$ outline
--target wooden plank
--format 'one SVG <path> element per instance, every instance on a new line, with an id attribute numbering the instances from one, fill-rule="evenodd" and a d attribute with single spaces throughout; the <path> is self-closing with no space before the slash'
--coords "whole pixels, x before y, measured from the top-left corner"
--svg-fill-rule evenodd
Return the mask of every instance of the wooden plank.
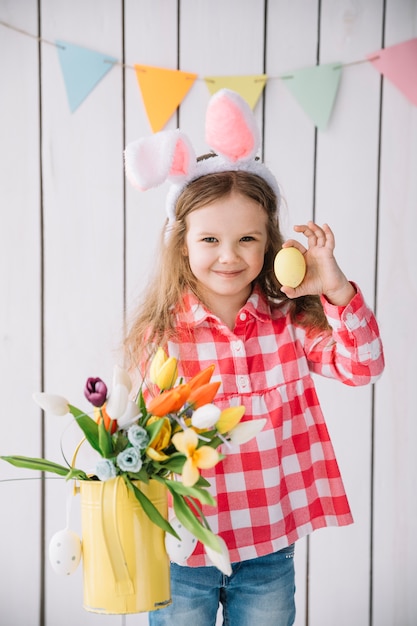
<path id="1" fill-rule="evenodd" d="M 1 99 L 0 140 L 2 163 L 0 170 L 0 223 L 0 322 L 1 334 L 0 367 L 2 406 L 2 433 L 0 444 L 0 455 L 18 454 L 36 456 L 40 454 L 41 415 L 31 397 L 31 391 L 40 385 L 40 229 L 38 67 L 37 41 L 0 25 L 0 46 L 2 52 L 0 66 Z M 40 609 L 40 493 L 41 485 L 37 474 L 14 468 L 1 461 L 0 470 L 0 492 L 2 500 L 2 513 L 0 517 L 0 558 L 3 565 L 2 583 L 0 587 L 0 615 L 3 624 L 38 624 Z M 10 0 L 0 3 L 0 20 L 19 28 L 37 34 L 37 2 L 33 0 L 25 3 L 25 9 Z"/>
<path id="2" fill-rule="evenodd" d="M 417 109 L 390 82 L 384 79 L 383 92 L 381 146 L 381 210 L 378 267 L 378 309 L 384 340 L 387 366 L 384 376 L 376 391 L 375 450 L 375 488 L 373 598 L 374 625 L 398 624 L 410 626 L 416 623 L 417 607 L 415 584 L 417 577 L 417 541 L 414 530 L 417 513 L 416 487 L 417 459 L 415 448 L 417 433 L 414 392 L 417 367 L 415 329 L 413 313 L 417 305 L 417 289 L 414 258 L 417 194 Z M 385 48 L 417 36 L 416 3 L 411 0 L 389 1 L 387 3 Z"/>
<path id="3" fill-rule="evenodd" d="M 88 411 L 92 409 L 83 396 L 84 383 L 89 376 L 99 376 L 111 386 L 113 364 L 117 361 L 114 352 L 118 346 L 123 310 L 123 169 L 122 152 L 123 142 L 122 73 L 120 67 L 114 67 L 99 83 L 74 113 L 70 112 L 56 47 L 44 45 L 42 59 L 43 139 L 43 166 L 45 222 L 45 389 L 63 395 L 73 404 Z M 122 21 L 120 4 L 110 0 L 100 2 L 77 0 L 69 3 L 64 0 L 46 0 L 42 5 L 42 36 L 51 41 L 58 39 L 122 59 Z M 82 571 L 80 567 L 72 577 L 60 578 L 47 565 L 47 622 L 63 624 L 93 624 L 103 620 L 99 615 L 85 612 L 82 607 Z M 71 418 L 65 419 L 46 416 L 46 457 L 62 462 L 60 444 L 69 460 L 82 434 Z M 47 483 L 46 541 L 65 525 L 67 489 L 65 483 Z M 72 527 L 79 532 L 80 515 L 72 515 Z M 121 624 L 121 617 L 108 617 L 109 624 Z"/>
<path id="4" fill-rule="evenodd" d="M 301 3 L 273 2 L 268 4 L 268 20 L 266 70 L 269 78 L 265 93 L 265 134 L 264 149 L 265 161 L 275 174 L 281 187 L 283 197 L 283 201 L 280 211 L 280 227 L 285 237 L 294 237 L 293 225 L 302 223 L 311 218 L 313 213 L 314 151 L 314 127 L 288 89 L 285 82 L 280 77 L 300 68 L 316 64 L 318 3 L 305 0 Z M 297 542 L 295 553 L 296 583 L 296 626 L 307 623 L 308 596 L 307 579 L 307 562 L 308 554 L 306 537 Z"/>
<path id="5" fill-rule="evenodd" d="M 349 279 L 357 281 L 369 304 L 373 305 L 377 219 L 377 184 L 379 80 L 368 63 L 344 67 L 333 113 L 326 131 L 318 132 L 317 144 L 316 195 L 316 220 L 320 223 L 328 222 L 333 228 L 336 238 L 336 258 Z M 368 625 L 370 612 L 371 502 L 372 419 L 372 387 L 350 388 L 321 378 L 317 383 L 320 398 L 334 445 L 355 521 L 354 525 L 340 529 L 330 529 L 314 534 L 311 540 L 310 573 L 310 624 L 323 626 L 337 624 Z M 382 2 L 374 1 L 358 8 L 343 2 L 322 4 L 320 35 L 320 63 L 340 62 L 347 63 L 362 60 L 380 44 L 382 23 Z"/>
<path id="6" fill-rule="evenodd" d="M 164 201 L 167 189 L 164 184 L 159 188 L 142 193 L 135 190 L 127 181 L 126 186 L 126 267 L 127 289 L 127 310 L 130 318 L 141 293 L 151 276 L 158 252 L 159 234 L 165 219 Z M 177 70 L 177 3 L 163 0 L 126 0 L 125 5 L 125 45 L 127 65 L 141 64 Z M 146 113 L 134 70 L 126 69 L 126 143 L 151 134 L 151 129 Z M 148 623 L 147 614 L 125 616 L 126 626 L 144 626 Z M 175 114 L 165 128 L 176 128 L 177 122 Z"/>
<path id="7" fill-rule="evenodd" d="M 127 311 L 131 313 L 141 293 L 151 276 L 158 252 L 159 234 L 166 217 L 164 203 L 167 189 L 167 185 L 142 193 L 137 191 L 127 181 L 126 186 L 126 269 L 127 291 Z M 125 44 L 127 65 L 141 64 L 177 70 L 177 2 L 168 3 L 164 0 L 127 0 L 125 4 Z M 135 74 L 132 69 L 126 69 L 126 143 L 152 134 Z M 176 115 L 167 123 L 166 128 L 176 128 L 177 124 Z"/>

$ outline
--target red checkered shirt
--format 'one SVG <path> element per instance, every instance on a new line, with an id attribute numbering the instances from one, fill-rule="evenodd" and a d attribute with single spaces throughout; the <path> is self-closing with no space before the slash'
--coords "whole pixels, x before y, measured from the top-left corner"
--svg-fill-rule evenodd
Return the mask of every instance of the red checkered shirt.
<path id="1" fill-rule="evenodd" d="M 332 330 L 312 333 L 290 320 L 288 302 L 277 308 L 271 308 L 259 291 L 255 290 L 237 316 L 233 332 L 189 293 L 185 297 L 185 311 L 177 316 L 177 339 L 168 345 L 168 355 L 178 357 L 180 375 L 187 379 L 214 362 L 216 367 L 212 380 L 220 380 L 222 384 L 214 402 L 221 408 L 243 404 L 246 410 L 243 420 L 267 418 L 266 426 L 256 438 L 238 447 L 222 450 L 228 456 L 211 470 L 202 473 L 211 482 L 211 492 L 217 501 L 217 507 L 204 507 L 204 513 L 214 533 L 219 534 L 226 542 L 232 563 L 253 558 L 279 550 L 320 527 L 348 525 L 353 521 L 334 452 L 319 404 L 311 374 L 318 374 L 337 379 L 348 385 L 362 385 L 375 381 L 384 369 L 383 353 L 376 321 L 359 290 L 347 307 L 337 307 L 322 299 L 325 312 Z M 199 566 L 211 564 L 202 547 L 200 543 L 186 565 Z"/>

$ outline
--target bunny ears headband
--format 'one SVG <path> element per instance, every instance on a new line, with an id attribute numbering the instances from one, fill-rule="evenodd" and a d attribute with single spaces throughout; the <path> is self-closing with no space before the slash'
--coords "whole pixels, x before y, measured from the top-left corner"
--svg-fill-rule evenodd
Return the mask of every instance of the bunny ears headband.
<path id="1" fill-rule="evenodd" d="M 267 167 L 255 157 L 260 145 L 260 135 L 253 113 L 247 102 L 239 94 L 227 89 L 222 89 L 214 94 L 209 101 L 206 116 L 205 138 L 207 143 L 216 154 L 215 156 L 199 161 L 187 136 L 179 130 L 159 132 L 149 137 L 140 139 L 127 145 L 125 152 L 125 164 L 126 176 L 133 186 L 142 191 L 158 186 L 167 180 L 172 183 L 166 199 L 166 210 L 170 226 L 175 220 L 175 208 L 178 198 L 185 187 L 192 181 L 208 174 L 230 171 L 244 171 L 257 175 L 265 180 L 279 199 L 280 195 L 276 179 Z"/>

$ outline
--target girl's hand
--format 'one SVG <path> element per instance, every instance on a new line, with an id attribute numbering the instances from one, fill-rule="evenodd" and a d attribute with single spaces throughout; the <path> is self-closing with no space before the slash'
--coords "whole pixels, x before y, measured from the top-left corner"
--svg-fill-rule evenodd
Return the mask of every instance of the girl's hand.
<path id="1" fill-rule="evenodd" d="M 296 288 L 282 287 L 282 291 L 290 298 L 295 298 L 305 295 L 324 295 L 330 303 L 339 306 L 346 306 L 355 294 L 355 289 L 340 269 L 333 254 L 335 246 L 335 241 L 333 233 L 329 226 L 325 224 L 321 227 L 310 220 L 306 225 L 295 225 L 293 230 L 304 234 L 308 243 L 308 249 L 295 240 L 287 240 L 282 247 L 296 247 L 304 256 L 306 264 L 306 272 L 303 282 Z"/>

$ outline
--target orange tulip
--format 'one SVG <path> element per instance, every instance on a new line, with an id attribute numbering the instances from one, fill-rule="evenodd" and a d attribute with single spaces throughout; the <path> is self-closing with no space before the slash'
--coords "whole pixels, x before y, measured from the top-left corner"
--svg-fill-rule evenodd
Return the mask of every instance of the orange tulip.
<path id="1" fill-rule="evenodd" d="M 191 390 L 193 390 L 209 382 L 213 373 L 215 368 L 214 364 L 201 371 L 186 383 L 190 386 Z"/>
<path id="2" fill-rule="evenodd" d="M 222 382 L 219 381 L 207 383 L 191 391 L 188 400 L 189 404 L 195 409 L 196 409 L 206 404 L 212 403 Z"/>
<path id="3" fill-rule="evenodd" d="M 162 393 L 151 400 L 147 407 L 148 412 L 155 416 L 162 417 L 170 413 L 179 411 L 183 406 L 187 400 L 190 393 L 190 389 L 188 384 L 183 384 Z"/>
<path id="4" fill-rule="evenodd" d="M 97 423 L 100 423 L 100 420 L 103 419 L 104 425 L 106 430 L 113 434 L 117 431 L 117 421 L 111 419 L 106 410 L 105 405 L 100 408 L 94 408 L 94 413 Z"/>

